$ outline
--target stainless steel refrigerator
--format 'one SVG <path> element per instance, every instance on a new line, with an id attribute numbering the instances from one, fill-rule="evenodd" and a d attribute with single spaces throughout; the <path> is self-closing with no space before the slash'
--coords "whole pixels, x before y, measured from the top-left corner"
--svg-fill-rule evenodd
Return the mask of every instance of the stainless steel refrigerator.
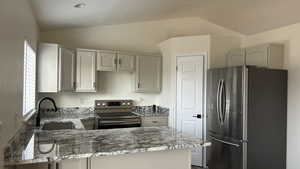
<path id="1" fill-rule="evenodd" d="M 283 70 L 276 70 L 246 66 L 237 67 L 217 69 L 212 69 L 208 71 L 207 82 L 207 119 L 206 134 L 208 140 L 212 142 L 212 146 L 207 149 L 207 162 L 209 169 L 286 169 L 286 143 L 287 99 L 287 71 Z"/>

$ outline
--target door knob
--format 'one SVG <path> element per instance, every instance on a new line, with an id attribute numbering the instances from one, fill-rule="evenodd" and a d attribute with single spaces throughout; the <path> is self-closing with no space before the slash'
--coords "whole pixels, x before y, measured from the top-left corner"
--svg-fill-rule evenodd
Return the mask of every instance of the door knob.
<path id="1" fill-rule="evenodd" d="M 197 115 L 192 116 L 199 119 L 203 118 L 202 117 L 202 115 L 201 114 L 197 114 Z"/>

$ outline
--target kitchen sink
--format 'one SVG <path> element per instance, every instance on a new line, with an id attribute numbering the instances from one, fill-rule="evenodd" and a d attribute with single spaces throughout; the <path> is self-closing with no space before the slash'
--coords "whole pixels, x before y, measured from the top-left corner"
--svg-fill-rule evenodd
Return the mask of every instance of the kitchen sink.
<path id="1" fill-rule="evenodd" d="M 49 123 L 45 123 L 42 127 L 41 129 L 44 130 L 58 130 L 71 129 L 75 129 L 75 125 L 71 122 L 47 122 Z"/>
<path id="2" fill-rule="evenodd" d="M 91 117 L 92 118 L 81 119 L 81 122 L 86 130 L 94 130 L 98 129 L 98 120 L 97 118 Z"/>

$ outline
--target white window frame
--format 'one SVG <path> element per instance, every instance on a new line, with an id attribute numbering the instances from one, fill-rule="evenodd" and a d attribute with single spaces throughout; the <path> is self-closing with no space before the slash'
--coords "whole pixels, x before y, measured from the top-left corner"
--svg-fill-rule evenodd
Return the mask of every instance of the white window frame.
<path id="1" fill-rule="evenodd" d="M 25 40 L 24 43 L 24 71 L 23 76 L 24 74 L 23 81 L 23 114 L 22 112 L 23 117 L 27 117 L 27 116 L 35 111 L 36 105 L 35 106 L 36 100 L 36 51 L 33 49 L 28 40 Z"/>

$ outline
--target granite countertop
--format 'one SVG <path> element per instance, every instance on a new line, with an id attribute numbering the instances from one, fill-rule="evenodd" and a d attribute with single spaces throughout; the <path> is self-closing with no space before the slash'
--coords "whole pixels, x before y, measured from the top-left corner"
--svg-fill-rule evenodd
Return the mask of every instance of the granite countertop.
<path id="1" fill-rule="evenodd" d="M 45 111 L 41 112 L 41 126 L 49 122 L 72 122 L 75 126 L 75 130 L 43 130 L 35 128 L 34 123 L 36 117 L 32 117 L 18 132 L 10 141 L 4 153 L 5 161 L 5 166 L 14 165 L 38 163 L 68 159 L 84 158 L 88 158 L 100 156 L 115 155 L 143 152 L 168 150 L 179 149 L 187 149 L 204 146 L 209 146 L 210 144 L 202 140 L 185 135 L 171 128 L 166 127 L 134 128 L 99 130 L 85 130 L 85 129 L 81 120 L 98 117 L 96 113 L 95 113 L 93 108 L 68 108 L 66 109 L 61 109 L 57 112 Z M 168 116 L 168 109 L 164 109 L 160 108 L 157 112 L 152 112 L 148 109 L 136 109 L 135 113 L 139 114 L 141 116 Z"/>
<path id="2" fill-rule="evenodd" d="M 56 122 L 71 122 L 75 125 L 75 129 L 80 129 L 85 130 L 85 129 L 81 121 L 82 119 L 86 119 L 98 117 L 96 113 L 95 115 L 94 108 L 61 108 L 56 112 L 51 111 L 53 110 L 43 110 L 41 113 L 41 125 L 42 127 L 45 123 Z"/>
<path id="3" fill-rule="evenodd" d="M 16 136 L 15 137 L 5 151 L 5 165 L 18 165 L 22 164 L 48 162 L 48 160 L 53 161 L 58 161 L 68 159 L 88 158 L 100 156 L 118 155 L 132 153 L 158 151 L 180 149 L 189 149 L 204 146 L 208 146 L 211 144 L 199 139 L 188 136 L 174 130 L 174 129 L 166 127 L 154 127 L 144 128 L 139 128 L 112 129 L 106 130 L 66 130 L 44 131 L 31 128 L 25 129 Z"/>
<path id="4" fill-rule="evenodd" d="M 158 117 L 162 116 L 160 117 L 165 117 L 169 116 L 169 110 L 168 108 L 160 107 L 158 106 L 156 111 L 153 111 L 152 106 L 139 106 L 135 108 L 134 113 L 135 113 L 143 117 L 150 117 L 154 116 Z"/>

